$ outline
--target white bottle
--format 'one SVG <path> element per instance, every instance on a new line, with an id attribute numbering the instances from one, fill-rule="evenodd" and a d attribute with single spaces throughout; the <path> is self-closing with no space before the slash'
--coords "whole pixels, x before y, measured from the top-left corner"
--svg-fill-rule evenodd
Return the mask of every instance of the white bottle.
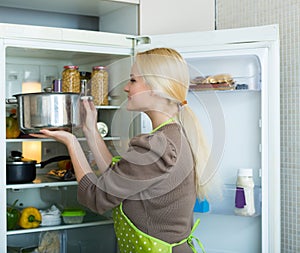
<path id="1" fill-rule="evenodd" d="M 235 207 L 235 212 L 237 215 L 250 216 L 255 215 L 254 192 L 253 169 L 248 169 L 242 168 L 238 170 L 236 185 Z"/>

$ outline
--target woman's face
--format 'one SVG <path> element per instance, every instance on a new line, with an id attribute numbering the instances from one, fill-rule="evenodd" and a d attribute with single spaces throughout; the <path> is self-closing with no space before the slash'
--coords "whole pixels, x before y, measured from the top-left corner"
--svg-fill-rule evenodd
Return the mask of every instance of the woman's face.
<path id="1" fill-rule="evenodd" d="M 152 92 L 150 87 L 146 83 L 143 77 L 137 74 L 133 67 L 129 82 L 125 85 L 124 90 L 124 91 L 128 93 L 127 109 L 130 111 L 143 111 L 151 110 Z"/>

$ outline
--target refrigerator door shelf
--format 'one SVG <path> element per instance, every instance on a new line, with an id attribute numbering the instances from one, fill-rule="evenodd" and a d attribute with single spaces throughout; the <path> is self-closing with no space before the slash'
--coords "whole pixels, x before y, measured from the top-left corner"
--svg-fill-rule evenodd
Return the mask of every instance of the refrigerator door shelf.
<path id="1" fill-rule="evenodd" d="M 235 206 L 236 186 L 234 185 L 225 185 L 223 189 L 223 192 L 221 197 L 216 197 L 209 201 L 210 210 L 209 210 L 208 214 L 227 215 L 236 215 L 234 211 L 235 210 Z M 261 188 L 257 186 L 255 187 L 254 188 L 254 196 L 255 210 L 255 214 L 251 216 L 240 216 L 243 217 L 256 217 L 261 215 Z M 195 207 L 194 211 L 195 209 L 196 211 L 196 205 Z"/>

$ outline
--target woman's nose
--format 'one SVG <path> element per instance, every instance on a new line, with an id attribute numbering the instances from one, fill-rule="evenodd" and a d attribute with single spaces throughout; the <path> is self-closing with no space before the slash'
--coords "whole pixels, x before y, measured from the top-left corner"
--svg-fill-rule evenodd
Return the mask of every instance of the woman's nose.
<path id="1" fill-rule="evenodd" d="M 127 83 L 124 87 L 124 91 L 127 92 L 129 92 L 129 82 L 127 82 Z"/>

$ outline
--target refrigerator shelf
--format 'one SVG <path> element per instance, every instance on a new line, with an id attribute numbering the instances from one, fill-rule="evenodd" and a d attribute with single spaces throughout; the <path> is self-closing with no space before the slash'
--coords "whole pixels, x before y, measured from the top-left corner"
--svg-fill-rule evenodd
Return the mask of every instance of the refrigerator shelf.
<path id="1" fill-rule="evenodd" d="M 202 89 L 204 90 L 189 89 L 189 92 L 194 92 L 199 93 L 197 92 L 206 93 L 238 93 L 236 94 L 240 93 L 257 92 L 261 92 L 261 89 L 232 89 L 224 90 L 212 89 L 206 90 Z"/>
<path id="2" fill-rule="evenodd" d="M 79 223 L 81 224 L 73 224 L 69 225 L 63 224 L 55 226 L 48 226 L 40 227 L 32 229 L 23 229 L 8 231 L 5 233 L 8 235 L 13 235 L 24 234 L 40 232 L 46 231 L 61 230 L 77 228 L 81 228 L 103 225 L 113 224 L 113 220 L 107 219 L 105 220 L 94 221 Z"/>
<path id="3" fill-rule="evenodd" d="M 95 106 L 96 109 L 100 109 L 100 110 L 104 109 L 111 110 L 115 110 L 120 109 L 120 106 L 114 105 L 108 105 L 106 106 Z"/>
<path id="4" fill-rule="evenodd" d="M 32 183 L 20 184 L 10 184 L 6 185 L 6 189 L 12 190 L 27 189 L 37 188 L 52 187 L 60 187 L 77 185 L 77 181 L 64 181 L 62 180 L 60 181 L 49 176 L 45 174 L 38 174 L 36 178 Z"/>
<path id="5" fill-rule="evenodd" d="M 57 142 L 56 140 L 52 139 L 49 138 L 49 139 L 30 138 L 17 138 L 13 139 L 6 139 L 6 143 L 17 143 L 33 141 L 46 142 Z M 107 136 L 102 139 L 106 141 L 117 140 L 115 141 L 120 140 L 120 137 L 116 136 Z M 87 140 L 83 137 L 79 137 L 78 140 L 80 141 L 84 141 Z"/>

